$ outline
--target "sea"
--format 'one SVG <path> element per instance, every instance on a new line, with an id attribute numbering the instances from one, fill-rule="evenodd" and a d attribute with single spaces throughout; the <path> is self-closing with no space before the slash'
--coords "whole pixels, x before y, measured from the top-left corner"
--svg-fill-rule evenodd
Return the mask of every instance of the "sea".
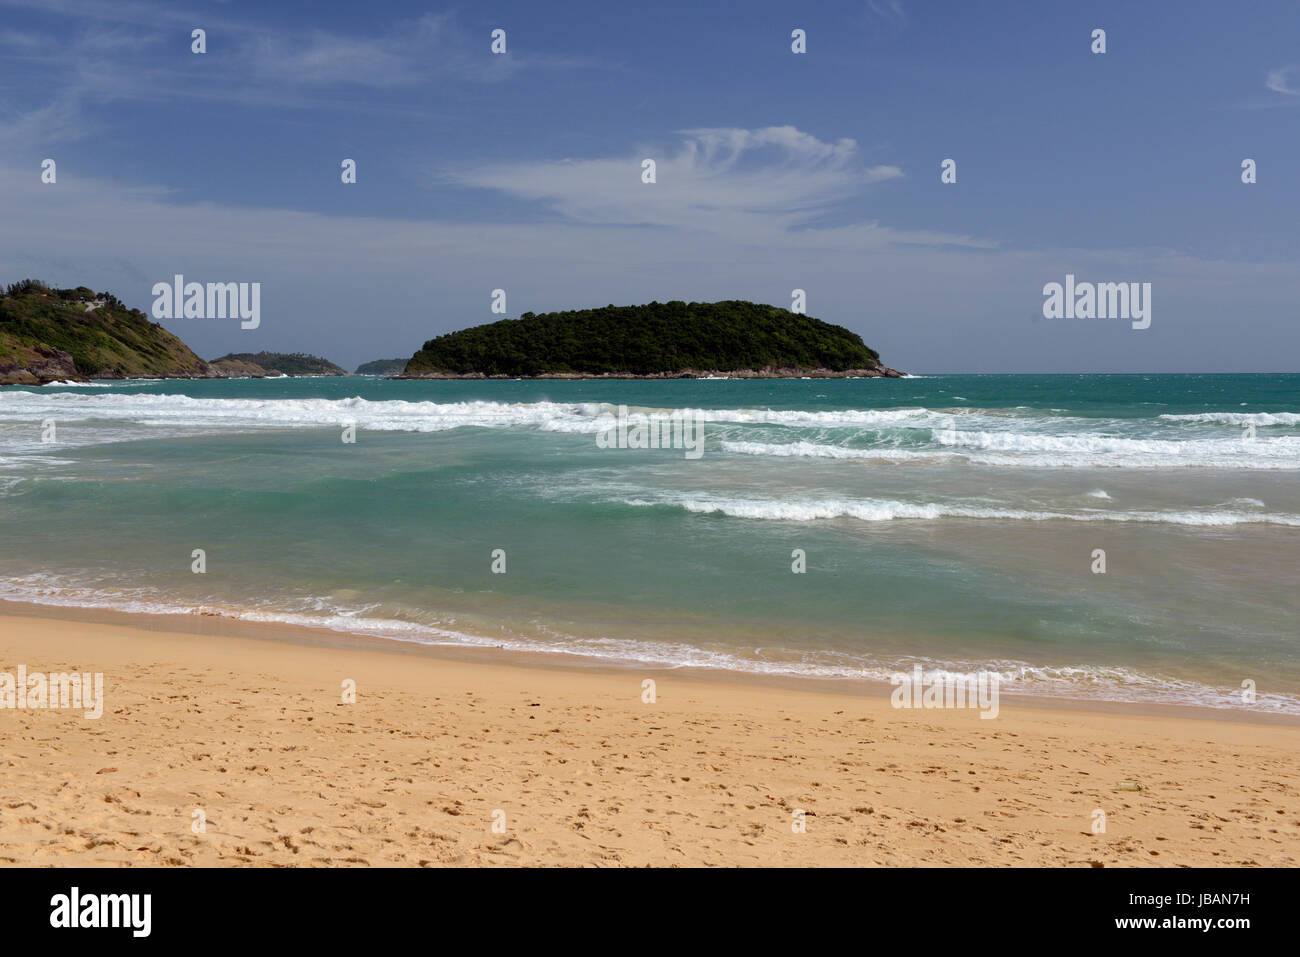
<path id="1" fill-rule="evenodd" d="M 57 605 L 293 623 L 405 642 L 496 647 L 587 661 L 879 683 L 908 670 L 999 673 L 1002 691 L 1072 700 L 1187 705 L 1207 709 L 1300 714 L 1300 375 L 934 375 L 892 379 L 499 380 L 408 381 L 369 377 L 113 381 L 0 389 L 0 598 Z M 620 406 L 632 417 L 681 411 L 703 429 L 698 449 L 621 447 L 599 439 Z"/>

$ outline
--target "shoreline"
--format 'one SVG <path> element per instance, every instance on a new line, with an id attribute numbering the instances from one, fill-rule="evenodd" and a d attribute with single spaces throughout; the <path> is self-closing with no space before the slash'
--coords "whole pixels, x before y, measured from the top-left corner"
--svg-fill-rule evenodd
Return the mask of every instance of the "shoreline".
<path id="1" fill-rule="evenodd" d="M 90 617 L 17 615 L 7 605 L 0 616 L 0 672 L 77 669 L 105 674 L 103 717 L 88 721 L 76 710 L 0 710 L 6 745 L 0 795 L 0 864 L 22 866 L 519 866 L 1296 866 L 1300 852 L 1300 731 L 1293 726 L 1040 707 L 1004 700 L 997 720 L 983 720 L 972 710 L 895 710 L 884 695 L 669 672 L 655 674 L 656 699 L 643 700 L 644 670 L 536 666 L 513 656 L 471 661 L 404 648 L 291 642 L 259 625 L 255 637 L 205 634 L 206 622 L 95 622 Z M 355 702 L 339 698 L 346 681 L 355 681 Z"/>
<path id="2" fill-rule="evenodd" d="M 887 700 L 894 687 L 882 680 L 763 673 L 690 665 L 671 666 L 628 659 L 598 657 L 565 651 L 536 651 L 466 643 L 424 641 L 344 631 L 289 622 L 251 620 L 218 614 L 137 612 L 108 607 L 48 604 L 0 598 L 0 622 L 17 617 L 121 626 L 215 638 L 225 637 L 267 641 L 307 647 L 323 647 L 399 655 L 411 655 L 457 662 L 612 675 L 637 674 L 656 678 L 671 674 L 689 681 L 717 682 L 821 694 L 857 695 Z M 1216 721 L 1300 728 L 1300 714 L 1216 708 L 1177 703 L 1124 701 L 1000 691 L 1000 698 L 1013 705 L 1032 709 Z"/>
<path id="3" fill-rule="evenodd" d="M 689 370 L 647 374 L 617 373 L 545 373 L 529 376 L 498 374 L 445 372 L 408 374 L 356 373 L 352 372 L 332 373 L 285 374 L 266 371 L 259 373 L 230 369 L 191 374 L 161 375 L 136 374 L 113 376 L 85 376 L 79 373 L 40 375 L 21 370 L 12 377 L 0 378 L 0 386 L 43 386 L 71 382 L 82 384 L 93 382 L 222 380 L 373 377 L 388 380 L 428 380 L 517 381 L 560 380 L 587 381 L 729 379 L 813 379 L 915 378 L 915 376 L 887 367 L 876 369 L 859 369 L 838 371 L 821 368 L 803 369 L 714 371 Z"/>
<path id="4" fill-rule="evenodd" d="M 782 368 L 778 369 L 720 371 L 688 370 L 646 374 L 618 373 L 543 373 L 529 376 L 501 374 L 437 372 L 393 375 L 382 377 L 393 380 L 631 380 L 732 379 L 809 379 L 910 378 L 909 374 L 886 367 L 875 369 L 858 369 L 838 371 L 823 368 L 805 369 Z"/>

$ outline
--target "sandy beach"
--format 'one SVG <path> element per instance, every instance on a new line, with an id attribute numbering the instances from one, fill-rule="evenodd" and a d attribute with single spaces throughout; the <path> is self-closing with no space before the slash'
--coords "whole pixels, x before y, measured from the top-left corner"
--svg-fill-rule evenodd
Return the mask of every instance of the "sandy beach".
<path id="1" fill-rule="evenodd" d="M 1027 705 L 1004 699 L 998 718 L 982 721 L 974 710 L 895 710 L 882 692 L 848 693 L 812 682 L 766 683 L 674 672 L 566 667 L 485 653 L 473 657 L 382 642 L 350 647 L 194 631 L 193 622 L 107 623 L 28 614 L 0 615 L 0 670 L 104 672 L 105 707 L 98 721 L 72 710 L 0 710 L 0 861 L 7 865 L 400 866 L 492 865 L 573 866 L 821 865 L 1290 866 L 1300 852 L 1300 726 L 1174 713 L 1153 715 Z M 655 680 L 655 702 L 642 701 L 645 678 Z M 342 701 L 347 680 L 356 682 L 356 703 Z M 1105 833 L 1093 833 L 1096 810 L 1105 811 Z M 1139 782 L 1142 791 L 1116 790 L 1120 781 Z"/>

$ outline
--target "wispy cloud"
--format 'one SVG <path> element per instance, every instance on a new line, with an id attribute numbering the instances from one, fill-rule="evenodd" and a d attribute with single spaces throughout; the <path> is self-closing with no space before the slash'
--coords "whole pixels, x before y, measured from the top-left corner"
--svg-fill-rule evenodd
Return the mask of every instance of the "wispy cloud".
<path id="1" fill-rule="evenodd" d="M 903 176 L 901 168 L 890 165 L 867 166 L 859 162 L 855 140 L 823 141 L 790 125 L 757 129 L 709 128 L 680 130 L 681 142 L 672 149 L 649 149 L 619 158 L 503 163 L 444 175 L 459 185 L 497 190 L 518 198 L 541 203 L 569 219 L 586 224 L 651 225 L 727 235 L 746 241 L 765 239 L 813 223 L 846 198 L 860 193 L 873 184 Z M 656 183 L 642 183 L 643 159 L 655 160 Z"/>
<path id="2" fill-rule="evenodd" d="M 1300 89 L 1291 85 L 1290 75 L 1296 67 L 1269 69 L 1266 79 L 1266 87 L 1278 93 L 1291 96 L 1300 96 Z"/>
<path id="3" fill-rule="evenodd" d="M 305 35 L 276 33 L 261 34 L 250 43 L 241 44 L 236 55 L 255 75 L 266 79 L 311 85 L 342 84 L 383 87 L 415 83 L 426 77 L 435 59 L 426 52 L 448 42 L 448 25 L 446 16 L 426 15 L 383 36 L 358 37 L 313 30 Z"/>
<path id="4" fill-rule="evenodd" d="M 894 26 L 901 27 L 906 25 L 907 19 L 903 6 L 902 0 L 867 0 L 867 9 L 878 18 Z"/>
<path id="5" fill-rule="evenodd" d="M 451 14 L 427 14 L 417 18 L 379 23 L 368 35 L 281 28 L 247 19 L 233 19 L 216 11 L 187 11 L 177 5 L 133 2 L 89 3 L 79 0 L 0 0 L 0 6 L 25 10 L 37 23 L 22 30 L 0 29 L 0 60 L 20 64 L 24 74 L 45 76 L 40 85 L 0 100 L 0 138 L 21 135 L 35 123 L 59 119 L 59 128 L 42 127 L 53 140 L 84 134 L 95 129 L 94 105 L 113 102 L 217 101 L 265 109 L 326 107 L 421 113 L 410 101 L 376 102 L 376 94 L 466 84 L 500 82 L 529 71 L 592 68 L 602 65 L 595 59 L 536 54 L 490 55 L 488 35 L 470 36 Z M 202 71 L 188 63 L 191 29 L 201 27 L 207 32 L 208 51 Z"/>
<path id="6" fill-rule="evenodd" d="M 0 29 L 0 45 L 16 51 L 33 51 L 39 49 L 42 41 L 40 36 L 34 33 L 9 29 Z"/>

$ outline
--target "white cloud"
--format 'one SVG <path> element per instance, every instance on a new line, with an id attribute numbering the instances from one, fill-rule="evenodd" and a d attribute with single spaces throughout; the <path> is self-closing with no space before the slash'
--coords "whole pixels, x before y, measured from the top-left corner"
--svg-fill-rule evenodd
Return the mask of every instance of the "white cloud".
<path id="1" fill-rule="evenodd" d="M 316 30 L 302 36 L 275 35 L 262 37 L 240 50 L 240 58 L 256 76 L 309 84 L 325 84 L 338 83 L 368 86 L 390 86 L 414 82 L 420 78 L 420 71 L 407 43 L 396 38 L 384 39 L 347 37 Z"/>
<path id="2" fill-rule="evenodd" d="M 1276 92 L 1292 96 L 1300 96 L 1300 89 L 1295 88 L 1290 85 L 1290 75 L 1294 67 L 1270 69 L 1265 80 L 1267 88 Z"/>
<path id="3" fill-rule="evenodd" d="M 461 185 L 496 190 L 521 199 L 539 202 L 574 221 L 591 224 L 642 224 L 724 235 L 753 243 L 814 222 L 841 202 L 862 192 L 867 186 L 904 175 L 899 167 L 890 165 L 864 166 L 857 161 L 857 144 L 849 138 L 827 143 L 790 125 L 757 129 L 713 128 L 683 130 L 676 149 L 647 149 L 621 158 L 502 163 L 448 174 L 446 178 Z M 642 183 L 642 161 L 647 158 L 656 160 L 656 183 Z"/>

